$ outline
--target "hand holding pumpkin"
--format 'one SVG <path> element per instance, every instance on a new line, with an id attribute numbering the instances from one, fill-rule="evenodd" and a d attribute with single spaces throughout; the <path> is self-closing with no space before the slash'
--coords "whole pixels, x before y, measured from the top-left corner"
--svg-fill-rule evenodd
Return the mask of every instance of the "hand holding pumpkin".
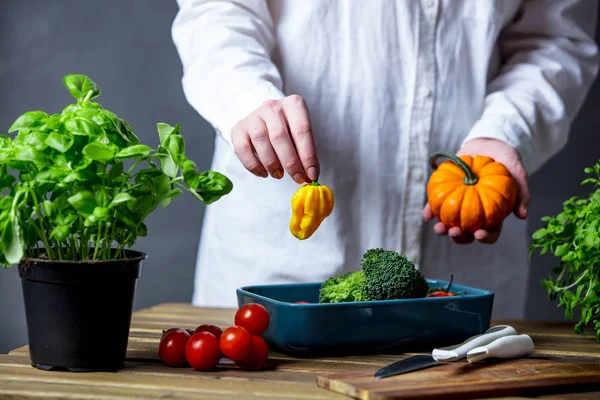
<path id="1" fill-rule="evenodd" d="M 447 234 L 457 243 L 470 243 L 476 239 L 484 243 L 494 243 L 499 237 L 503 220 L 513 211 L 518 218 L 527 218 L 527 209 L 530 199 L 526 173 L 521 163 L 518 152 L 509 145 L 494 139 L 476 139 L 466 143 L 455 157 L 451 155 L 438 155 L 432 158 L 432 163 L 435 170 L 428 183 L 428 203 L 421 214 L 426 221 L 436 218 L 440 221 L 434 227 L 434 231 L 441 235 Z"/>

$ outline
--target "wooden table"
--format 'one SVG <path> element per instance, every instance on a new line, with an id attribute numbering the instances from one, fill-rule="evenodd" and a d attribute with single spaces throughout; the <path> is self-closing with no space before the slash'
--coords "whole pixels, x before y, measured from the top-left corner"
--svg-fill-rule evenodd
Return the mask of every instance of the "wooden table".
<path id="1" fill-rule="evenodd" d="M 316 383 L 316 374 L 337 371 L 356 371 L 381 367 L 399 359 L 398 355 L 390 355 L 313 359 L 298 359 L 271 352 L 268 370 L 257 372 L 238 370 L 233 364 L 225 364 L 215 372 L 200 372 L 187 368 L 170 368 L 161 364 L 157 356 L 158 343 L 163 329 L 176 326 L 191 328 L 203 323 L 213 323 L 223 328 L 232 325 L 234 310 L 201 308 L 193 307 L 187 304 L 162 304 L 135 312 L 133 317 L 125 369 L 117 373 L 77 373 L 40 371 L 30 366 L 27 346 L 13 350 L 7 355 L 0 355 L 0 398 L 21 399 L 43 398 L 48 399 L 146 399 L 157 398 L 180 399 L 242 399 L 263 398 L 286 399 L 346 399 L 350 398 L 318 387 Z M 494 324 L 509 323 L 521 333 L 528 333 L 536 344 L 536 354 L 540 356 L 557 357 L 596 357 L 600 363 L 600 345 L 589 337 L 581 337 L 574 334 L 571 325 L 560 323 L 537 323 L 506 321 L 494 321 Z M 545 399 L 600 399 L 600 391 L 594 392 L 546 396 Z"/>

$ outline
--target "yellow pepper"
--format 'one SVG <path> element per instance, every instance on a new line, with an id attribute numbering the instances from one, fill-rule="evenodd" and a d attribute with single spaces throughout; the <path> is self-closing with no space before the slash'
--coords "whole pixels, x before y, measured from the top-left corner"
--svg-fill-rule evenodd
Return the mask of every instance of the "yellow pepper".
<path id="1" fill-rule="evenodd" d="M 318 228 L 324 219 L 331 214 L 334 204 L 334 196 L 332 191 L 329 187 L 319 184 L 316 180 L 311 183 L 304 185 L 297 190 L 293 196 L 291 201 L 292 209 L 292 215 L 289 228 L 291 233 L 300 240 L 308 239 Z"/>

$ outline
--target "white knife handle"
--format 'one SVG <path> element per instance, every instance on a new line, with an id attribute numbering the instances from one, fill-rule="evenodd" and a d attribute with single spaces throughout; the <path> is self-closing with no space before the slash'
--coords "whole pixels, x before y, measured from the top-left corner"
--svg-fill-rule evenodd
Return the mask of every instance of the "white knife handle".
<path id="1" fill-rule="evenodd" d="M 516 358 L 526 356 L 532 353 L 534 349 L 533 341 L 530 336 L 525 334 L 502 337 L 487 345 L 472 349 L 467 355 L 467 360 L 471 363 L 480 361 L 486 358 L 501 358 L 505 359 L 510 358 Z"/>
<path id="2" fill-rule="evenodd" d="M 456 361 L 465 357 L 469 351 L 475 348 L 487 345 L 495 340 L 506 336 L 517 335 L 516 331 L 513 327 L 506 325 L 497 325 L 487 330 L 485 333 L 471 337 L 462 343 L 457 345 L 432 350 L 432 357 L 437 361 Z"/>

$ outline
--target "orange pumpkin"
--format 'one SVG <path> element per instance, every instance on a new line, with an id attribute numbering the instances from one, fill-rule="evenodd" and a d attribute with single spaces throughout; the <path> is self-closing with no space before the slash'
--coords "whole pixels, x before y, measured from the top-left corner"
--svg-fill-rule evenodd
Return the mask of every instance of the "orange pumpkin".
<path id="1" fill-rule="evenodd" d="M 434 170 L 428 181 L 427 190 L 428 202 L 435 217 L 447 227 L 460 227 L 464 232 L 473 233 L 479 229 L 492 229 L 500 225 L 507 216 L 513 211 L 517 196 L 517 185 L 511 174 L 504 165 L 487 156 L 458 156 L 442 153 L 436 153 L 431 156 L 431 165 Z M 436 162 L 439 158 L 446 159 L 437 167 Z"/>

